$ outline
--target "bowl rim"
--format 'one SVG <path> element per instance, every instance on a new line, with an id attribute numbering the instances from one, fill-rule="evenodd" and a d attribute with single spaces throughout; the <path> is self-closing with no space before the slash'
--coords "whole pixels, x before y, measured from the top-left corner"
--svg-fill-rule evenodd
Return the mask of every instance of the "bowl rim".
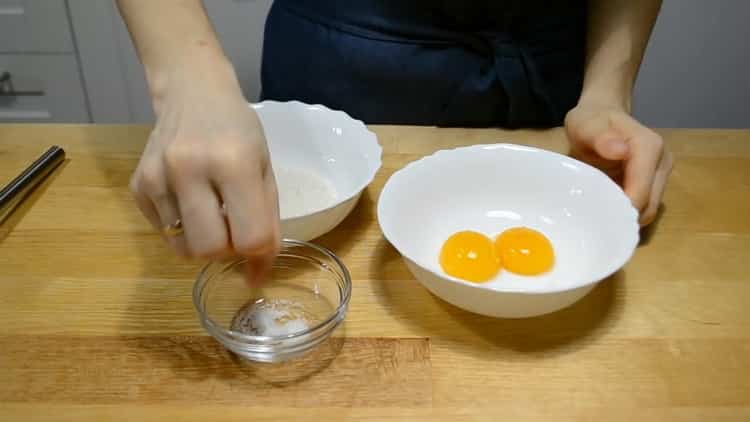
<path id="1" fill-rule="evenodd" d="M 209 269 L 218 262 L 212 261 L 204 265 L 199 273 L 193 286 L 192 294 L 193 304 L 201 322 L 211 336 L 224 343 L 223 337 L 228 336 L 232 339 L 239 339 L 258 346 L 269 344 L 277 345 L 281 341 L 288 341 L 300 338 L 307 338 L 312 342 L 321 335 L 328 335 L 336 328 L 346 315 L 352 292 L 352 282 L 350 273 L 343 261 L 327 248 L 305 241 L 284 238 L 282 242 L 282 249 L 284 245 L 307 247 L 314 249 L 331 259 L 341 272 L 343 288 L 341 297 L 337 306 L 326 319 L 307 329 L 283 335 L 271 336 L 257 336 L 246 334 L 225 328 L 210 318 L 200 304 L 203 289 L 210 279 L 206 274 Z M 223 267 L 232 266 L 243 260 L 242 257 L 225 262 Z M 329 328 L 316 337 L 314 334 L 324 328 Z M 285 353 L 281 345 L 282 349 L 273 353 Z"/>
<path id="2" fill-rule="evenodd" d="M 322 104 L 310 104 L 295 100 L 286 101 L 268 100 L 264 100 L 256 103 L 248 103 L 251 108 L 256 111 L 261 108 L 269 107 L 301 107 L 305 109 L 317 109 L 340 117 L 353 123 L 355 127 L 362 130 L 365 138 L 372 144 L 374 154 L 372 163 L 375 165 L 369 167 L 369 172 L 365 178 L 352 189 L 352 193 L 343 194 L 338 196 L 335 202 L 328 206 L 301 214 L 283 218 L 282 221 L 293 221 L 308 217 L 325 213 L 353 199 L 372 183 L 382 166 L 382 158 L 383 150 L 376 133 L 370 130 L 364 122 L 353 117 L 345 111 L 330 108 Z M 259 116 L 262 127 L 263 123 L 262 118 Z"/>
<path id="3" fill-rule="evenodd" d="M 632 257 L 640 240 L 638 217 L 638 212 L 634 207 L 623 191 L 612 179 L 599 169 L 569 156 L 548 150 L 531 146 L 503 141 L 491 143 L 483 143 L 438 150 L 433 153 L 412 161 L 396 171 L 389 177 L 382 189 L 378 198 L 377 211 L 378 224 L 386 240 L 398 251 L 402 258 L 407 260 L 435 277 L 472 288 L 500 293 L 528 295 L 543 295 L 567 292 L 596 284 L 619 271 Z M 521 288 L 511 288 L 506 286 L 486 283 L 474 283 L 459 279 L 450 275 L 435 271 L 410 257 L 393 241 L 394 236 L 384 226 L 381 216 L 383 212 L 383 203 L 382 199 L 389 189 L 393 189 L 393 180 L 416 166 L 423 165 L 442 156 L 473 150 L 485 150 L 488 149 L 502 149 L 516 151 L 536 152 L 566 161 L 582 167 L 605 179 L 608 185 L 615 188 L 621 195 L 620 201 L 625 205 L 624 209 L 631 219 L 630 227 L 634 230 L 625 232 L 631 234 L 627 248 L 628 252 L 599 274 L 594 274 L 568 286 L 563 286 L 540 289 L 532 284 L 529 289 Z"/>

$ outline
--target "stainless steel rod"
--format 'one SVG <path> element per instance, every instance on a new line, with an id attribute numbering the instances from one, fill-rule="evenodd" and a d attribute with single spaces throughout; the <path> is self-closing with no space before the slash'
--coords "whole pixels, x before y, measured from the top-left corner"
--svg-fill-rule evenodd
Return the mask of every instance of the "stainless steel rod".
<path id="1" fill-rule="evenodd" d="M 65 152 L 61 147 L 53 146 L 43 154 L 20 174 L 7 185 L 0 190 L 0 223 L 2 223 L 34 188 L 59 165 L 65 160 Z"/>

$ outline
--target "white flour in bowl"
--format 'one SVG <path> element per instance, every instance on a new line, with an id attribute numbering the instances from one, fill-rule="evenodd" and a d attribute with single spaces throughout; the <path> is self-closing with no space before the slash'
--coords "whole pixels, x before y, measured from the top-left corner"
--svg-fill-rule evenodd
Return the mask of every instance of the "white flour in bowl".
<path id="1" fill-rule="evenodd" d="M 335 204 L 337 199 L 337 191 L 331 182 L 315 172 L 299 168 L 282 166 L 273 168 L 277 184 L 279 196 L 279 202 L 281 218 L 290 218 L 297 217 L 324 209 Z"/>

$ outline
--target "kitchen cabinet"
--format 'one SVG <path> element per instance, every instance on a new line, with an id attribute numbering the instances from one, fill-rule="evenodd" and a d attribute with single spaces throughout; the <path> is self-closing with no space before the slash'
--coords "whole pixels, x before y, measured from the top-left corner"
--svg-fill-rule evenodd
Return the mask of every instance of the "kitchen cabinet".
<path id="1" fill-rule="evenodd" d="M 65 0 L 0 0 L 0 53 L 74 53 L 74 45 L 70 30 Z"/>
<path id="2" fill-rule="evenodd" d="M 113 0 L 0 0 L 0 122 L 54 122 L 145 123 L 153 120 L 153 113 L 142 69 L 124 24 L 121 20 Z M 212 0 L 204 2 L 228 55 L 235 65 L 244 92 L 248 99 L 257 100 L 260 90 L 259 70 L 264 21 L 273 0 Z"/>
<path id="3" fill-rule="evenodd" d="M 0 122 L 67 122 L 89 121 L 89 114 L 68 16 L 65 0 L 0 0 Z"/>
<path id="4" fill-rule="evenodd" d="M 0 121 L 33 122 L 83 122 L 89 119 L 84 92 L 81 82 L 77 60 L 73 54 L 0 54 Z"/>

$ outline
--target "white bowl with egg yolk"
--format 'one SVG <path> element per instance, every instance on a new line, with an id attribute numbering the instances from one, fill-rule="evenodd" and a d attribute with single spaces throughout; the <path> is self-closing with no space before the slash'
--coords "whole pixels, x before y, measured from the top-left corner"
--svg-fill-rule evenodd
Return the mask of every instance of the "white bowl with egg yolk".
<path id="1" fill-rule="evenodd" d="M 364 124 L 343 112 L 333 110 L 321 105 L 310 105 L 295 101 L 288 102 L 265 101 L 251 105 L 257 113 L 263 127 L 269 150 L 278 188 L 282 230 L 282 237 L 306 241 L 319 237 L 337 226 L 353 209 L 365 188 L 370 184 L 381 165 L 382 150 L 374 133 L 368 130 Z"/>
<path id="2" fill-rule="evenodd" d="M 536 316 L 556 311 L 572 304 L 587 294 L 595 285 L 620 269 L 632 256 L 639 239 L 638 214 L 620 187 L 598 169 L 563 155 L 535 148 L 510 144 L 487 144 L 440 151 L 412 163 L 393 174 L 384 187 L 378 202 L 378 220 L 385 237 L 400 253 L 416 279 L 431 292 L 449 303 L 469 311 L 493 317 L 520 318 Z M 493 279 L 483 283 L 468 282 L 448 275 L 441 268 L 439 257 L 442 244 L 454 233 L 465 230 L 474 230 L 492 237 L 511 227 L 529 227 L 542 233 L 551 241 L 555 255 L 554 265 L 548 272 L 534 276 L 516 275 L 502 268 Z"/>

